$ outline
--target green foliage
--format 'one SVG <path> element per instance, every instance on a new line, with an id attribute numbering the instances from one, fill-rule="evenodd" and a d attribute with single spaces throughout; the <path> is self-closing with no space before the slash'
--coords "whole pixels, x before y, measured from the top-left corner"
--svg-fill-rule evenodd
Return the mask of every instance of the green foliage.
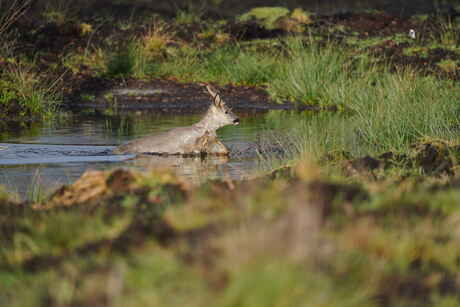
<path id="1" fill-rule="evenodd" d="M 134 40 L 125 48 L 120 49 L 116 53 L 112 55 L 107 64 L 107 70 L 106 74 L 109 76 L 118 77 L 128 77 L 132 76 L 140 78 L 144 77 L 151 71 L 150 65 L 147 60 L 147 56 L 142 46 L 138 40 Z"/>
<path id="2" fill-rule="evenodd" d="M 231 83 L 251 85 L 258 85 L 267 83 L 273 78 L 276 73 L 276 58 L 277 57 L 244 50 L 238 46 L 232 46 L 228 47 L 223 47 L 207 53 L 185 49 L 182 56 L 174 57 L 168 62 L 160 65 L 158 69 L 160 74 L 169 75 L 179 75 L 183 78 L 195 81 L 213 81 L 221 83 Z"/>
<path id="3" fill-rule="evenodd" d="M 40 119 L 53 117 L 60 101 L 60 95 L 57 89 L 58 80 L 51 81 L 41 78 L 37 73 L 27 66 L 21 64 L 13 63 L 1 75 L 2 79 L 0 82 L 0 106 L 4 111 L 5 114 L 12 114 L 19 117 L 30 117 Z"/>
<path id="4" fill-rule="evenodd" d="M 231 307 L 236 306 L 246 307 L 261 306 L 303 306 L 307 305 L 342 306 L 374 306 L 371 297 L 366 293 L 367 289 L 362 289 L 354 288 L 356 281 L 349 283 L 344 281 L 334 280 L 327 276 L 322 274 L 298 265 L 287 265 L 281 261 L 267 261 L 259 260 L 259 263 L 250 265 L 241 272 L 234 275 L 230 281 L 230 283 L 223 296 L 222 302 L 219 306 Z"/>
<path id="5" fill-rule="evenodd" d="M 120 50 L 111 57 L 107 65 L 107 74 L 110 76 L 128 76 L 133 74 L 136 63 L 136 54 L 138 50 L 132 43 L 128 48 Z"/>
<path id="6" fill-rule="evenodd" d="M 418 56 L 423 58 L 427 58 L 428 57 L 429 49 L 430 48 L 418 46 L 413 46 L 415 47 L 408 47 L 403 50 L 403 54 L 407 56 Z"/>
<path id="7" fill-rule="evenodd" d="M 288 54 L 288 58 L 279 63 L 279 68 L 276 75 L 270 81 L 268 88 L 269 93 L 277 100 L 290 100 L 300 103 L 326 105 L 343 103 L 340 101 L 333 101 L 328 94 L 331 86 L 343 88 L 349 76 L 349 68 L 346 62 L 346 55 L 343 51 L 339 53 L 336 48 L 332 45 L 322 48 L 315 44 L 309 44 L 305 46 L 300 40 L 289 40 L 287 50 Z"/>
<path id="8" fill-rule="evenodd" d="M 292 122 L 298 122 L 298 133 L 291 133 L 291 137 L 298 135 L 300 139 L 288 141 L 302 152 L 332 150 L 344 150 L 362 154 L 379 153 L 391 150 L 404 151 L 411 144 L 421 138 L 428 137 L 456 140 L 456 128 L 458 124 L 458 105 L 454 102 L 459 99 L 457 90 L 451 90 L 457 86 L 449 81 L 442 81 L 432 77 L 423 77 L 410 70 L 404 70 L 393 73 L 368 65 L 364 60 L 351 64 L 343 51 L 338 51 L 332 46 L 321 48 L 314 46 L 303 46 L 297 43 L 288 49 L 292 60 L 284 64 L 277 75 L 269 82 L 268 90 L 273 97 L 282 100 L 287 99 L 301 103 L 325 105 L 341 105 L 346 110 L 351 110 L 350 114 L 335 116 L 316 116 L 313 121 L 309 116 L 305 119 L 297 118 Z"/>
<path id="9" fill-rule="evenodd" d="M 249 52 L 245 52 L 236 47 L 235 48 L 223 49 L 219 49 L 209 55 L 205 64 L 202 68 L 203 79 L 214 80 L 224 83 L 250 84 L 254 85 L 259 84 L 263 84 L 269 81 L 275 73 L 275 66 L 274 59 L 267 59 L 262 55 Z"/>

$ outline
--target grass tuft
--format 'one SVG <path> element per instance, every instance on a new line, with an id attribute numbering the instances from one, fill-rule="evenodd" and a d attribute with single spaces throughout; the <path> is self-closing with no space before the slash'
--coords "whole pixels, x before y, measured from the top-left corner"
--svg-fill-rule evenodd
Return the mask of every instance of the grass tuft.
<path id="1" fill-rule="evenodd" d="M 42 78 L 33 70 L 29 66 L 25 66 L 18 63 L 13 63 L 7 67 L 7 69 L 2 75 L 2 79 L 0 82 L 0 107 L 4 109 L 6 114 L 10 112 L 17 113 L 19 117 L 30 117 L 49 118 L 53 117 L 58 106 L 61 98 L 57 87 L 60 80 L 58 79 L 50 81 Z"/>

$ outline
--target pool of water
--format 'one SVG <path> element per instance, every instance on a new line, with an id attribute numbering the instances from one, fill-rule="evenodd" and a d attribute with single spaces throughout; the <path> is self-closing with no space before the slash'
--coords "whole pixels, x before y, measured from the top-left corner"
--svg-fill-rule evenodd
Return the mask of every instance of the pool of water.
<path id="1" fill-rule="evenodd" d="M 87 169 L 103 169 L 119 167 L 131 167 L 143 170 L 150 168 L 169 168 L 193 182 L 198 183 L 209 178 L 225 177 L 237 180 L 247 177 L 257 169 L 257 160 L 254 154 L 223 157 L 194 158 L 149 156 L 137 157 L 133 155 L 113 155 L 109 152 L 117 145 L 136 138 L 177 127 L 190 125 L 200 120 L 200 115 L 179 115 L 175 116 L 144 114 L 145 115 L 103 116 L 85 115 L 75 116 L 50 124 L 39 126 L 14 134 L 14 132 L 0 140 L 0 185 L 5 186 L 8 191 L 19 194 L 23 198 L 27 198 L 39 186 L 44 190 L 49 192 L 61 185 L 73 182 Z M 265 115 L 246 116 L 240 113 L 241 125 L 221 128 L 218 132 L 220 139 L 234 152 L 249 152 L 259 132 L 265 128 Z"/>

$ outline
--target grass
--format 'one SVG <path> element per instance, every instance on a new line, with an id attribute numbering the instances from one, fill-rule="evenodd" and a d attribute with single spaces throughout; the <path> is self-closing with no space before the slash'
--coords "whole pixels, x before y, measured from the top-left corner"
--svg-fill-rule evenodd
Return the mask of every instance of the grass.
<path id="1" fill-rule="evenodd" d="M 307 104 L 331 105 L 344 104 L 343 100 L 333 100 L 334 98 L 329 95 L 329 92 L 335 92 L 339 94 L 346 90 L 346 85 L 351 69 L 347 63 L 347 55 L 345 51 L 337 52 L 336 46 L 332 45 L 322 48 L 318 45 L 312 42 L 308 43 L 305 47 L 300 40 L 289 40 L 287 48 L 288 58 L 281 62 L 278 67 L 277 74 L 270 82 L 268 86 L 268 90 L 272 97 L 279 100 L 289 100 Z M 335 88 L 329 89 L 332 84 Z"/>
<path id="2" fill-rule="evenodd" d="M 3 37 L 5 36 L 12 26 L 21 16 L 25 14 L 25 13 L 32 1 L 24 1 L 14 0 L 12 1 L 0 1 L 0 36 Z"/>
<path id="3" fill-rule="evenodd" d="M 157 60 L 163 58 L 169 44 L 173 42 L 173 38 L 175 34 L 168 26 L 165 22 L 161 21 L 153 21 L 149 27 L 145 35 L 141 39 L 142 48 L 143 52 L 148 59 L 153 60 Z"/>
<path id="4" fill-rule="evenodd" d="M 304 162 L 290 172 L 273 180 L 266 179 L 249 182 L 230 188 L 215 181 L 192 190 L 168 173 L 132 174 L 126 172 L 93 174 L 91 191 L 100 193 L 98 197 L 78 203 L 82 195 L 77 184 L 67 190 L 66 198 L 57 194 L 50 200 L 30 206 L 14 204 L 2 198 L 0 261 L 3 269 L 0 275 L 1 302 L 10 306 L 56 304 L 88 304 L 101 300 L 129 306 L 165 304 L 169 306 L 210 306 L 298 306 L 321 304 L 328 306 L 382 306 L 388 304 L 406 306 L 435 306 L 459 303 L 458 288 L 455 281 L 458 276 L 458 234 L 453 230 L 458 227 L 458 201 L 460 194 L 452 188 L 431 192 L 427 189 L 439 183 L 421 183 L 409 178 L 404 183 L 389 181 L 380 184 L 381 189 L 375 189 L 373 182 L 363 182 L 360 186 L 335 182 L 316 167 Z M 119 190 L 115 180 L 124 174 L 124 186 L 129 192 Z M 185 218 L 189 227 L 182 227 Z M 23 295 L 15 295 L 19 290 Z"/>
<path id="5" fill-rule="evenodd" d="M 267 83 L 275 74 L 276 61 L 277 57 L 244 50 L 239 46 L 234 46 L 230 45 L 209 51 L 197 51 L 186 47 L 179 51 L 179 55 L 157 65 L 157 73 L 164 76 L 180 76 L 183 80 L 211 82 L 212 81 L 223 84 L 228 83 L 232 83 L 244 85 L 259 85 Z"/>
<path id="6" fill-rule="evenodd" d="M 138 38 L 134 38 L 129 41 L 126 46 L 120 47 L 118 51 L 112 54 L 107 63 L 107 69 L 106 74 L 110 77 L 128 77 L 132 76 L 138 78 L 144 78 L 147 76 L 152 74 L 152 70 L 155 62 L 160 61 L 168 54 L 168 44 L 172 42 L 173 34 L 169 33 L 167 25 L 163 22 L 159 21 L 153 21 L 149 26 L 145 34 Z"/>
<path id="7" fill-rule="evenodd" d="M 439 17 L 439 29 L 438 33 L 433 34 L 431 39 L 441 45 L 449 47 L 455 47 L 458 43 L 459 38 L 460 30 L 458 23 L 449 18 L 445 20 Z"/>
<path id="8" fill-rule="evenodd" d="M 0 53 L 0 60 L 9 63 L 0 68 L 0 108 L 3 114 L 3 117 L 16 116 L 23 118 L 37 117 L 42 119 L 53 117 L 60 101 L 59 93 L 56 86 L 61 79 L 49 80 L 40 76 L 36 71 L 35 65 L 29 65 L 26 61 L 22 61 L 14 57 L 15 52 L 18 42 L 16 42 L 12 30 L 13 26 L 17 20 L 25 14 L 31 5 L 31 1 L 15 1 L 9 2 L 0 0 L 0 43 L 4 46 Z"/>
<path id="9" fill-rule="evenodd" d="M 287 144 L 293 144 L 299 154 L 307 153 L 316 156 L 334 150 L 345 150 L 358 155 L 382 153 L 386 151 L 407 151 L 410 145 L 424 138 L 433 138 L 444 139 L 454 143 L 458 142 L 458 115 L 459 109 L 455 101 L 459 100 L 457 86 L 454 82 L 442 80 L 429 76 L 421 76 L 410 69 L 391 72 L 384 66 L 370 65 L 364 61 L 351 63 L 345 52 L 332 45 L 321 48 L 316 45 L 301 46 L 296 41 L 293 47 L 288 47 L 288 53 L 292 61 L 283 64 L 274 77 L 268 83 L 268 90 L 274 98 L 323 105 L 338 105 L 347 111 L 343 114 L 313 116 L 313 119 L 293 115 L 292 119 L 281 119 L 281 121 L 299 123 L 287 139 Z"/>
<path id="10" fill-rule="evenodd" d="M 439 81 L 433 77 L 426 77 L 422 78 L 410 71 L 403 71 L 396 74 L 386 74 L 380 75 L 377 84 L 366 92 L 362 86 L 353 98 L 352 108 L 358 113 L 357 132 L 363 139 L 365 143 L 375 146 L 381 150 L 395 149 L 400 150 L 420 138 L 425 137 L 441 138 L 456 141 L 458 122 L 458 106 L 453 102 L 457 97 L 455 89 L 456 85 L 450 82 Z"/>
<path id="11" fill-rule="evenodd" d="M 28 67 L 18 63 L 12 63 L 2 75 L 2 80 L 0 83 L 0 106 L 5 110 L 8 115 L 9 112 L 16 113 L 21 117 L 27 117 L 50 118 L 54 116 L 60 101 L 60 96 L 57 87 L 59 83 L 59 79 L 49 81 L 40 77 L 37 73 Z"/>

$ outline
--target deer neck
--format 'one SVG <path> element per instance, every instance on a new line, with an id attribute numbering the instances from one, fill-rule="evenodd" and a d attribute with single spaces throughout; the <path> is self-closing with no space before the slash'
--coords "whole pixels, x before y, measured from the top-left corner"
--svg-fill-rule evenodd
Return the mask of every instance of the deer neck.
<path id="1" fill-rule="evenodd" d="M 208 112 L 199 122 L 195 124 L 195 126 L 201 129 L 208 131 L 215 131 L 221 127 L 222 126 L 218 121 L 214 119 L 214 117 L 212 113 Z"/>

